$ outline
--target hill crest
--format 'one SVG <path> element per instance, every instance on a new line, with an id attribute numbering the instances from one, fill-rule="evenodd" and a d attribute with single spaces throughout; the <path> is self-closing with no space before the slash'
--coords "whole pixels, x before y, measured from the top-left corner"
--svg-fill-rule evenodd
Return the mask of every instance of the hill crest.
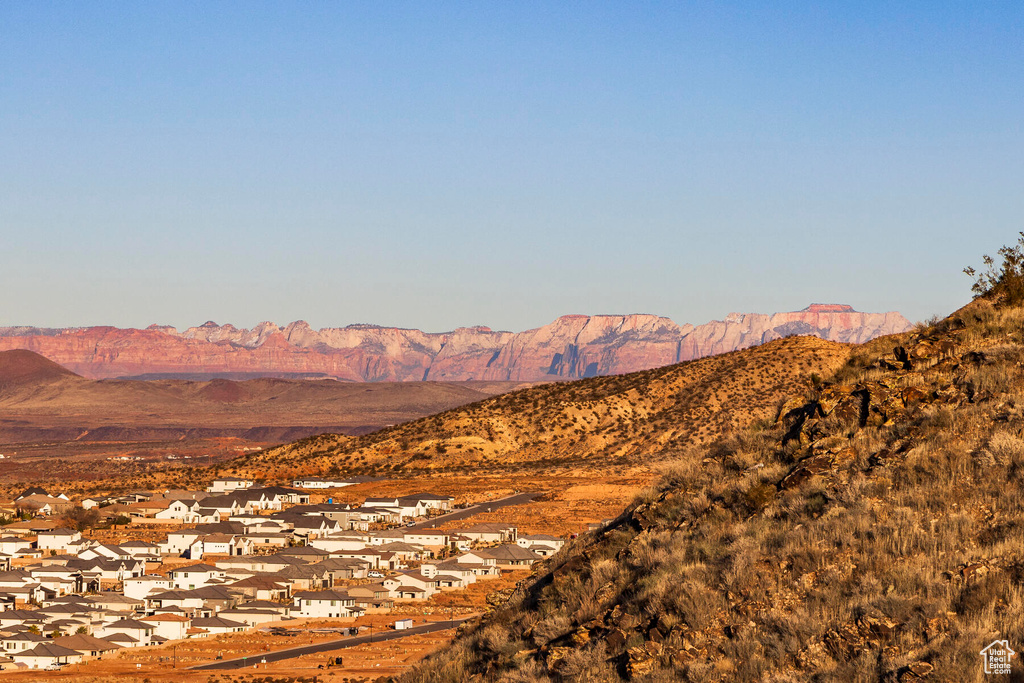
<path id="1" fill-rule="evenodd" d="M 643 468 L 662 458 L 661 453 L 711 442 L 727 430 L 752 421 L 775 416 L 779 397 L 801 393 L 814 376 L 828 376 L 846 361 L 852 346 L 811 337 L 790 337 L 747 349 L 629 374 L 545 384 L 508 393 L 347 441 L 325 435 L 247 456 L 225 466 L 237 474 L 273 473 L 274 477 L 317 474 L 397 474 L 499 472 L 505 470 Z"/>
<path id="2" fill-rule="evenodd" d="M 83 379 L 78 375 L 43 356 L 31 351 L 19 350 L 0 351 L 0 389 L 8 387 L 33 385 L 71 378 Z"/>

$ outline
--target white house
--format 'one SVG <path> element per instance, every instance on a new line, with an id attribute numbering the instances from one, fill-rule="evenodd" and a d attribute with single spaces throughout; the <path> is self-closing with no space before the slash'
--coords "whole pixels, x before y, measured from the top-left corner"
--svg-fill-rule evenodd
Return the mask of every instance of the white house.
<path id="1" fill-rule="evenodd" d="M 447 511 L 451 510 L 455 500 L 454 497 L 432 494 L 421 493 L 402 497 L 407 500 L 416 500 L 427 509 L 439 511 Z"/>
<path id="2" fill-rule="evenodd" d="M 177 640 L 187 638 L 188 631 L 192 624 L 192 619 L 184 615 L 168 613 L 159 613 L 153 615 L 140 617 L 139 621 L 148 624 L 152 626 L 154 635 L 159 636 L 168 640 Z"/>
<path id="3" fill-rule="evenodd" d="M 460 583 L 459 587 L 463 587 L 477 581 L 477 574 L 467 565 L 461 565 L 453 560 L 440 563 L 423 563 L 419 568 L 421 574 L 436 581 L 438 576 L 456 577 Z M 446 580 L 444 584 L 449 584 L 451 582 Z M 446 585 L 441 587 L 450 587 L 450 585 Z"/>
<path id="4" fill-rule="evenodd" d="M 95 633 L 98 637 L 105 638 L 120 635 L 130 636 L 136 642 L 126 641 L 133 646 L 147 646 L 151 644 L 155 629 L 152 624 L 134 619 L 121 619 L 102 625 Z M 126 642 L 118 640 L 117 642 Z"/>
<path id="5" fill-rule="evenodd" d="M 0 538 L 0 553 L 13 556 L 22 551 L 30 549 L 32 545 L 30 541 L 16 536 L 5 536 Z"/>
<path id="6" fill-rule="evenodd" d="M 160 562 L 161 549 L 159 544 L 136 540 L 121 543 L 119 546 L 129 557 L 139 559 L 150 560 Z"/>
<path id="7" fill-rule="evenodd" d="M 255 482 L 250 479 L 226 476 L 214 479 L 213 483 L 206 490 L 211 493 L 224 493 L 251 488 Z"/>
<path id="8" fill-rule="evenodd" d="M 416 530 L 412 529 L 404 533 L 404 542 L 411 544 L 415 544 L 434 549 L 439 549 L 449 546 L 449 533 L 441 531 L 424 529 Z"/>
<path id="9" fill-rule="evenodd" d="M 202 609 L 205 604 L 204 598 L 193 591 L 172 590 L 172 591 L 151 594 L 146 600 L 149 607 L 157 612 L 171 610 L 181 610 L 190 612 Z"/>
<path id="10" fill-rule="evenodd" d="M 303 479 L 297 479 L 293 481 L 293 486 L 304 489 L 316 489 L 339 488 L 351 485 L 356 482 L 347 481 L 340 479 L 324 478 L 311 477 Z"/>
<path id="11" fill-rule="evenodd" d="M 174 588 L 192 590 L 216 583 L 218 579 L 223 579 L 226 575 L 226 571 L 217 567 L 206 564 L 197 564 L 174 569 L 168 572 Z"/>
<path id="12" fill-rule="evenodd" d="M 190 636 L 207 636 L 225 633 L 240 632 L 246 630 L 246 624 L 244 623 L 223 618 L 219 616 L 201 618 L 193 619 L 191 628 L 189 630 Z"/>
<path id="13" fill-rule="evenodd" d="M 361 509 L 368 508 L 374 509 L 374 511 L 387 511 L 397 515 L 402 519 L 410 519 L 425 516 L 429 508 L 425 502 L 416 498 L 406 497 L 384 498 L 375 498 L 371 497 L 366 499 L 363 504 Z"/>
<path id="14" fill-rule="evenodd" d="M 213 554 L 232 555 L 236 555 L 236 538 L 233 534 L 216 533 L 207 535 L 202 537 L 202 556 Z M 244 553 L 237 552 L 238 556 Z"/>
<path id="15" fill-rule="evenodd" d="M 52 530 L 39 532 L 37 539 L 37 548 L 44 551 L 54 551 L 58 554 L 62 554 L 68 551 L 70 547 L 74 547 L 77 551 L 77 545 L 82 539 L 81 533 L 75 530 L 64 528 L 58 528 Z"/>
<path id="16" fill-rule="evenodd" d="M 143 575 L 145 576 L 126 578 L 123 582 L 123 592 L 125 596 L 141 600 L 145 599 L 154 593 L 168 591 L 173 587 L 172 582 L 168 577 L 157 575 Z"/>
<path id="17" fill-rule="evenodd" d="M 243 608 L 234 608 L 220 611 L 217 615 L 230 621 L 241 622 L 250 628 L 254 628 L 260 625 L 269 622 L 278 621 L 283 617 L 280 613 L 271 609 Z"/>
<path id="18" fill-rule="evenodd" d="M 351 608 L 355 607 L 355 600 L 343 591 L 328 590 L 326 591 L 312 591 L 296 593 L 293 598 L 294 604 L 292 612 L 292 617 L 317 618 L 346 618 L 352 615 Z"/>
<path id="19" fill-rule="evenodd" d="M 40 585 L 53 591 L 56 596 L 66 595 L 75 592 L 79 587 L 78 581 L 80 574 L 79 570 L 56 564 L 40 566 L 33 566 L 29 571 L 32 576 Z"/>
<path id="20" fill-rule="evenodd" d="M 50 642 L 36 644 L 34 648 L 13 653 L 10 655 L 16 664 L 22 664 L 31 669 L 41 669 L 54 668 L 69 664 L 81 662 L 83 658 L 79 652 Z"/>
<path id="21" fill-rule="evenodd" d="M 449 533 L 457 534 L 466 537 L 471 540 L 489 543 L 516 542 L 519 529 L 514 525 L 490 522 L 482 522 L 463 529 L 455 530 Z"/>
<path id="22" fill-rule="evenodd" d="M 412 599 L 419 600 L 428 598 L 437 592 L 437 583 L 435 579 L 418 572 L 406 571 L 386 578 L 382 583 L 391 593 L 391 597 L 399 599 Z"/>
<path id="23" fill-rule="evenodd" d="M 108 641 L 88 635 L 82 634 L 77 634 L 73 635 L 63 636 L 54 639 L 53 643 L 69 649 L 77 651 L 82 656 L 84 660 L 94 659 L 103 657 L 107 653 L 120 649 L 120 647 Z"/>
<path id="24" fill-rule="evenodd" d="M 166 555 L 173 555 L 180 556 L 187 552 L 202 534 L 194 530 L 182 530 L 169 532 L 167 539 L 163 542 L 159 544 L 160 552 Z"/>
<path id="25" fill-rule="evenodd" d="M 339 536 L 323 536 L 323 537 L 312 539 L 308 545 L 333 553 L 336 551 L 351 550 L 361 550 L 366 548 L 367 544 L 361 537 Z"/>
<path id="26" fill-rule="evenodd" d="M 200 502 L 193 499 L 178 499 L 170 502 L 167 507 L 158 511 L 154 514 L 154 518 L 159 519 L 179 520 L 186 523 L 193 523 L 198 522 L 198 514 L 196 511 L 201 507 Z"/>
<path id="27" fill-rule="evenodd" d="M 553 554 L 562 548 L 567 543 L 564 538 L 546 534 L 523 535 L 517 538 L 516 543 L 519 547 L 529 550 L 537 554 L 545 557 Z"/>
<path id="28" fill-rule="evenodd" d="M 236 515 L 244 513 L 252 513 L 255 509 L 252 502 L 247 499 L 242 498 L 236 494 L 225 494 L 227 495 L 214 496 L 204 499 L 200 508 L 197 508 L 197 513 L 201 518 L 209 515 L 214 511 L 218 513 L 221 518 L 226 518 L 232 515 Z"/>
<path id="29" fill-rule="evenodd" d="M 133 556 L 127 551 L 118 546 L 110 544 L 96 544 L 78 553 L 79 559 L 98 559 L 96 558 L 124 560 L 129 559 Z"/>
<path id="30" fill-rule="evenodd" d="M 1 641 L 4 654 L 11 655 L 18 652 L 23 652 L 31 649 L 42 643 L 50 642 L 49 638 L 40 634 L 36 634 L 28 631 L 24 631 L 4 636 Z"/>

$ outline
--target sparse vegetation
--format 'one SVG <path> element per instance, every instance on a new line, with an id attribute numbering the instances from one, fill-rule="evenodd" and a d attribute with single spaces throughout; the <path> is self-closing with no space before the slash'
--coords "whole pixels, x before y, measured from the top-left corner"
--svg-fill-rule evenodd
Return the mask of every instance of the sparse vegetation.
<path id="1" fill-rule="evenodd" d="M 665 459 L 665 453 L 690 445 L 710 443 L 725 431 L 756 420 L 774 417 L 776 397 L 798 395 L 810 384 L 812 373 L 828 376 L 844 363 L 851 347 L 811 337 L 790 337 L 750 349 L 636 373 L 537 386 L 493 398 L 353 439 L 322 435 L 241 458 L 223 469 L 238 474 L 265 473 L 271 466 L 276 477 L 339 472 L 344 475 L 373 474 L 465 473 L 483 469 L 492 474 L 497 466 L 509 472 L 524 468 L 554 474 L 568 467 L 616 468 Z"/>
<path id="2" fill-rule="evenodd" d="M 919 327 L 916 332 L 856 347 L 844 366 L 807 383 L 802 397 L 779 402 L 773 417 L 708 443 L 678 447 L 670 440 L 660 445 L 675 459 L 660 481 L 606 528 L 572 544 L 550 560 L 500 608 L 401 680 L 406 681 L 560 681 L 564 680 L 725 681 L 983 681 L 978 651 L 992 640 L 1024 633 L 1024 463 L 1024 311 L 1012 302 L 1021 264 L 1019 247 L 1003 252 L 1004 264 L 975 302 L 948 318 Z M 629 422 L 633 434 L 644 434 L 643 421 Z"/>
<path id="3" fill-rule="evenodd" d="M 997 265 L 995 259 L 987 254 L 983 256 L 984 271 L 978 272 L 972 267 L 965 268 L 964 272 L 975 279 L 971 290 L 979 297 L 1001 297 L 1008 305 L 1015 306 L 1024 302 L 1024 232 L 1020 232 L 1017 245 L 1006 245 L 1000 248 L 997 253 L 1002 262 Z"/>

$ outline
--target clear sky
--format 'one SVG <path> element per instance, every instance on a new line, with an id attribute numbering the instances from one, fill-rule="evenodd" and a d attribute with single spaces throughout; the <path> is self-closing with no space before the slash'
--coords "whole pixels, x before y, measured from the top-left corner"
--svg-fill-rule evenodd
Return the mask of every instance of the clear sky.
<path id="1" fill-rule="evenodd" d="M 969 300 L 969 279 L 960 272 L 1024 230 L 1024 2 L 647 3 L 14 2 L 0 6 L 0 324 L 145 326 L 304 320 L 317 327 L 369 322 L 438 331 L 475 323 L 516 330 L 542 325 L 560 314 L 649 312 L 696 324 L 734 312 L 795 310 L 813 302 L 849 303 L 864 311 L 900 310 L 914 321 L 950 311 Z"/>

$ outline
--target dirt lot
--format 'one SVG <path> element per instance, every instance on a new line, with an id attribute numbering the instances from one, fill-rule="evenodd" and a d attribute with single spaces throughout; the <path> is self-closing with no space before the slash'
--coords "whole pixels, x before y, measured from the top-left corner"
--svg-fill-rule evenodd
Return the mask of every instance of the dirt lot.
<path id="1" fill-rule="evenodd" d="M 539 492 L 541 496 L 529 504 L 503 508 L 496 512 L 479 515 L 469 520 L 450 523 L 441 528 L 461 527 L 480 522 L 510 522 L 518 525 L 520 535 L 542 533 L 567 536 L 585 530 L 587 523 L 600 521 L 618 515 L 633 498 L 653 481 L 655 475 L 650 470 L 638 469 L 630 472 L 607 474 L 588 471 L 556 476 L 534 475 L 530 476 L 472 477 L 436 476 L 386 480 L 361 484 L 314 495 L 314 501 L 321 502 L 331 498 L 336 502 L 359 503 L 367 497 L 402 495 L 426 492 L 450 495 L 456 498 L 456 504 L 478 503 L 507 496 L 519 491 Z"/>

